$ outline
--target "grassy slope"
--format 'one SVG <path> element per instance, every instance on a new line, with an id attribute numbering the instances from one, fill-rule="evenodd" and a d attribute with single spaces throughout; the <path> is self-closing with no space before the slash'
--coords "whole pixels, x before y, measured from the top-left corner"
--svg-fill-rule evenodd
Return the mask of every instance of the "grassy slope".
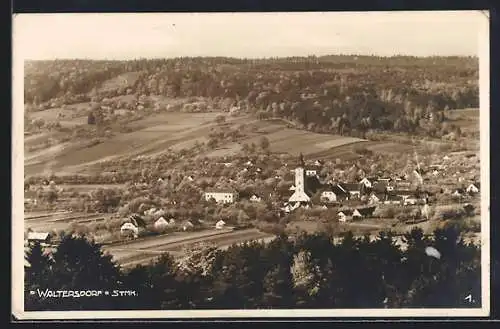
<path id="1" fill-rule="evenodd" d="M 113 137 L 99 144 L 89 147 L 71 143 L 56 145 L 39 151 L 29 152 L 27 148 L 49 139 L 55 133 L 42 133 L 25 137 L 25 173 L 28 175 L 53 172 L 57 173 L 92 172 L 91 165 L 106 159 L 123 158 L 131 158 L 141 155 L 152 156 L 167 152 L 169 148 L 176 150 L 193 146 L 195 142 L 206 142 L 211 129 L 217 126 L 213 119 L 221 113 L 176 113 L 171 112 L 152 115 L 133 123 L 137 130 L 130 133 L 118 133 Z M 239 142 L 232 142 L 222 145 L 217 149 L 205 153 L 206 156 L 217 156 L 232 155 L 240 151 L 243 143 L 254 143 L 259 146 L 260 137 L 265 136 L 269 139 L 272 152 L 296 154 L 302 153 L 308 156 L 324 160 L 351 159 L 358 157 L 353 150 L 354 146 L 361 144 L 371 150 L 382 153 L 407 152 L 412 146 L 393 142 L 365 141 L 357 138 L 320 134 L 290 128 L 285 121 L 277 120 L 259 121 L 243 115 L 238 117 L 227 117 L 226 128 L 236 128 L 243 124 L 255 124 L 257 129 Z M 465 129 L 478 129 L 479 111 L 471 109 L 450 111 L 448 117 Z M 56 111 L 45 112 L 43 115 L 55 115 Z"/>

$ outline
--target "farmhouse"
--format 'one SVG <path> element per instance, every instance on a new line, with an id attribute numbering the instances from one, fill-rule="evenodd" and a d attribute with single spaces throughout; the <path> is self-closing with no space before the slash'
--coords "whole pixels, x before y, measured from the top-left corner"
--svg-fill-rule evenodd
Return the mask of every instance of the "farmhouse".
<path id="1" fill-rule="evenodd" d="M 475 194 L 479 192 L 479 183 L 477 183 L 473 184 L 475 183 L 471 184 L 466 188 L 466 192 L 470 194 Z"/>
<path id="2" fill-rule="evenodd" d="M 223 220 L 220 220 L 216 223 L 215 228 L 218 229 L 222 229 L 224 228 L 226 224 Z"/>
<path id="3" fill-rule="evenodd" d="M 249 201 L 250 200 L 252 202 L 260 202 L 262 201 L 262 197 L 258 196 L 260 195 L 254 194 L 250 197 Z"/>
<path id="4" fill-rule="evenodd" d="M 51 239 L 51 237 L 50 233 L 44 232 L 30 232 L 28 233 L 27 242 L 30 244 L 37 243 L 37 242 L 41 244 L 46 244 L 50 243 Z"/>
<path id="5" fill-rule="evenodd" d="M 368 198 L 369 203 L 375 204 L 380 202 L 384 200 L 385 198 L 385 194 L 380 193 L 372 192 Z"/>
<path id="6" fill-rule="evenodd" d="M 238 196 L 238 192 L 229 189 L 227 190 L 212 190 L 205 192 L 205 200 L 207 201 L 214 200 L 218 203 L 222 203 L 226 204 L 233 203 L 237 200 Z"/>
<path id="7" fill-rule="evenodd" d="M 137 237 L 139 232 L 138 228 L 133 224 L 129 222 L 125 223 L 121 226 L 120 231 L 122 235 L 132 235 L 135 237 Z"/>
<path id="8" fill-rule="evenodd" d="M 322 191 L 321 196 L 321 200 L 324 202 L 334 202 L 347 200 L 349 196 L 349 193 L 341 188 L 339 185 L 335 184 L 331 184 L 327 185 L 326 189 Z"/>
<path id="9" fill-rule="evenodd" d="M 155 229 L 158 230 L 162 230 L 168 227 L 169 225 L 169 223 L 162 217 L 159 218 L 159 219 L 155 221 L 154 226 Z"/>

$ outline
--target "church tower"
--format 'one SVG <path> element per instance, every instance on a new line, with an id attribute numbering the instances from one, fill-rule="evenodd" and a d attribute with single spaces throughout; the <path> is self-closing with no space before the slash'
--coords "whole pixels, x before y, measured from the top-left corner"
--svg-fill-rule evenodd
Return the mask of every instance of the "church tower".
<path id="1" fill-rule="evenodd" d="M 310 198 L 306 192 L 307 190 L 306 185 L 305 164 L 302 153 L 300 155 L 298 165 L 295 170 L 295 190 L 294 194 L 290 197 L 289 202 L 309 202 Z"/>

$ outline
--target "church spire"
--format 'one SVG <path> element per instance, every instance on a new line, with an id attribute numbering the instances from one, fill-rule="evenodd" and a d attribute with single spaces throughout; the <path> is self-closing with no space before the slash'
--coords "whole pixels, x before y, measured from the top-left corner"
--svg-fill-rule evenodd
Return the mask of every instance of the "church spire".
<path id="1" fill-rule="evenodd" d="M 302 153 L 300 153 L 299 158 L 298 166 L 301 167 L 305 167 L 305 163 L 304 158 Z"/>

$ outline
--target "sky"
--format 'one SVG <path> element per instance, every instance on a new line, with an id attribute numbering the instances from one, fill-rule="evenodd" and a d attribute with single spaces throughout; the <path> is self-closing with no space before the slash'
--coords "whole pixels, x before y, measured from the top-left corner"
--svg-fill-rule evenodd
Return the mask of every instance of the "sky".
<path id="1" fill-rule="evenodd" d="M 390 56 L 396 54 L 419 56 L 478 56 L 479 25 L 488 20 L 486 14 L 480 11 L 444 12 L 426 12 L 274 13 L 143 13 L 97 14 L 16 14 L 13 19 L 13 34 L 14 56 L 29 59 L 84 58 L 105 59 L 162 58 L 182 56 L 220 56 L 252 58 L 338 54 L 348 54 Z"/>

